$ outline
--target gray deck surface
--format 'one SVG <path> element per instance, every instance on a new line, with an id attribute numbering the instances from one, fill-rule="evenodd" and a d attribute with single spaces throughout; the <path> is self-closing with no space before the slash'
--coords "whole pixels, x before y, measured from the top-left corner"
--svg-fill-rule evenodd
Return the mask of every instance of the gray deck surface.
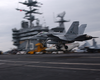
<path id="1" fill-rule="evenodd" d="M 100 53 L 72 53 L 70 54 L 49 54 L 27 55 L 0 55 L 0 80 L 100 80 Z"/>

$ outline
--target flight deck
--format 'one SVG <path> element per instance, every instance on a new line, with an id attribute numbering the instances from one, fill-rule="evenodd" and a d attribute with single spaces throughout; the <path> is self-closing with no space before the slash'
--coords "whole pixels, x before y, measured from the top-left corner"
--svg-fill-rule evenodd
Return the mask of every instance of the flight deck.
<path id="1" fill-rule="evenodd" d="M 0 55 L 0 80 L 100 80 L 100 53 L 72 53 L 70 54 L 35 54 L 31 55 L 25 54 L 27 55 Z"/>

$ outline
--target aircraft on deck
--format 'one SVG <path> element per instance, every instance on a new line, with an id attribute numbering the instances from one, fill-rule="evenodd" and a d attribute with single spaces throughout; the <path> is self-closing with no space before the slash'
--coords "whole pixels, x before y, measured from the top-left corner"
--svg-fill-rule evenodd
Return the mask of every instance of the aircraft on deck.
<path id="1" fill-rule="evenodd" d="M 76 41 L 82 41 L 89 40 L 93 38 L 97 38 L 98 37 L 93 37 L 86 34 L 83 34 L 86 27 L 86 24 L 82 24 L 79 29 L 78 25 L 79 27 L 79 21 L 74 21 L 67 32 L 67 33 L 64 32 L 60 33 L 60 32 L 55 34 L 55 31 L 54 33 L 52 32 L 45 33 L 41 33 L 37 35 L 36 35 L 31 39 L 36 39 L 40 40 L 40 42 L 43 40 L 48 42 L 45 43 L 52 44 L 56 44 L 57 48 L 59 49 L 63 46 L 65 46 L 65 48 L 67 48 L 66 45 L 64 44 L 68 43 L 72 43 Z M 83 30 L 82 32 L 80 31 Z M 50 41 L 47 41 L 48 40 Z"/>
<path id="2" fill-rule="evenodd" d="M 90 43 L 86 41 L 83 45 L 82 45 L 77 49 L 83 50 L 83 52 L 93 52 L 91 53 L 96 52 L 100 52 L 100 46 L 96 44 L 98 43 L 94 40 L 96 39 L 92 39 L 92 43 L 94 44 L 90 45 Z"/>
<path id="3" fill-rule="evenodd" d="M 57 42 L 58 41 L 62 42 L 61 41 L 69 43 L 76 41 L 82 41 L 92 39 L 92 38 L 96 38 L 97 37 L 93 37 L 86 34 L 83 34 L 84 31 L 86 26 L 86 24 L 82 24 L 78 29 L 79 24 L 79 21 L 74 21 L 71 26 L 67 32 L 68 33 L 61 33 L 57 35 L 53 34 L 54 33 L 50 34 L 52 33 L 48 34 L 49 39 L 48 37 L 48 39 L 56 41 Z M 83 32 L 79 31 L 79 29 L 82 30 L 83 30 Z"/>

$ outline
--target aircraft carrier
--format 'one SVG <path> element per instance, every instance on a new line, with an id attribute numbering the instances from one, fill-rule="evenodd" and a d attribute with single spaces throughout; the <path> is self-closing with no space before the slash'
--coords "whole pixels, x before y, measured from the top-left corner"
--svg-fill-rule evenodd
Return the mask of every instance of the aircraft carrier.
<path id="1" fill-rule="evenodd" d="M 33 37 L 41 32 L 49 32 L 47 31 L 61 32 L 65 31 L 64 24 L 62 23 L 66 22 L 70 22 L 68 21 L 63 19 L 64 15 L 65 17 L 65 12 L 64 12 L 60 15 L 58 17 L 62 18 L 58 21 L 55 22 L 60 24 L 58 25 L 60 26 L 51 29 L 50 31 L 49 28 L 46 26 L 43 27 L 40 23 L 40 20 L 37 18 L 35 18 L 35 14 L 41 15 L 42 13 L 36 11 L 39 10 L 35 8 L 39 8 L 42 7 L 38 5 L 44 5 L 41 3 L 36 1 L 30 0 L 23 2 L 18 2 L 20 3 L 27 6 L 29 9 L 29 10 L 22 9 L 16 8 L 17 11 L 21 11 L 25 12 L 24 20 L 25 19 L 29 20 L 27 21 L 22 21 L 21 24 L 21 29 L 19 29 L 19 30 L 15 28 L 13 29 L 12 30 L 13 34 L 12 32 L 13 44 L 13 45 L 17 46 L 17 49 L 22 50 L 28 51 L 32 50 L 36 48 L 35 44 L 39 43 L 39 40 L 37 39 L 33 39 Z M 35 21 L 36 22 L 36 26 L 32 23 Z"/>
<path id="2" fill-rule="evenodd" d="M 98 37 L 93 37 L 89 35 L 85 34 L 84 35 L 85 26 L 86 28 L 87 24 L 81 24 L 83 25 L 79 26 L 79 21 L 73 21 L 73 22 L 66 33 L 64 24 L 65 22 L 69 22 L 69 20 L 64 20 L 65 12 L 62 13 L 57 16 L 58 18 L 59 16 L 60 20 L 55 22 L 59 23 L 59 26 L 54 28 L 50 29 L 46 26 L 42 27 L 44 26 L 40 24 L 40 20 L 37 18 L 35 18 L 35 14 L 41 15 L 43 13 L 41 13 L 36 10 L 40 10 L 36 8 L 40 8 L 43 4 L 39 2 L 31 0 L 29 0 L 24 2 L 18 2 L 20 3 L 27 6 L 30 9 L 28 10 L 16 8 L 17 11 L 21 11 L 25 12 L 24 20 L 25 19 L 29 20 L 27 21 L 22 21 L 21 25 L 21 29 L 17 30 L 16 28 L 12 29 L 13 35 L 12 33 L 13 37 L 13 41 L 14 43 L 13 45 L 17 46 L 18 52 L 19 50 L 22 51 L 26 51 L 26 53 L 30 54 L 34 54 L 38 52 L 41 52 L 46 53 L 47 46 L 48 42 L 50 44 L 55 44 L 56 50 L 61 50 L 61 48 L 64 48 L 63 51 L 64 52 L 68 51 L 69 46 L 65 44 L 72 43 L 74 43 L 76 41 L 82 41 L 89 40 L 93 38 L 97 38 Z M 70 50 L 69 51 L 73 49 L 74 47 L 78 47 L 76 45 L 78 44 L 70 44 L 72 45 Z M 36 23 L 36 25 L 33 24 L 34 20 Z"/>

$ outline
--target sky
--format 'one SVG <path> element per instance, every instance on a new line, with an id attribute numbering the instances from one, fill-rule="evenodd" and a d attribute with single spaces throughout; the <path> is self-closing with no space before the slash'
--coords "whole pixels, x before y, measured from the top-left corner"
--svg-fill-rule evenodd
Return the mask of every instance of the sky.
<path id="1" fill-rule="evenodd" d="M 87 34 L 94 36 L 99 37 L 99 38 L 96 39 L 97 43 L 100 44 L 100 5 L 100 0 L 37 0 L 42 3 L 43 3 L 42 7 L 38 10 L 44 14 L 42 15 L 36 15 L 36 18 L 39 18 L 41 22 L 39 23 L 43 24 L 44 22 L 47 27 L 48 25 L 50 29 L 51 28 L 58 26 L 58 24 L 53 22 L 56 20 L 58 20 L 58 18 L 56 17 L 58 14 L 63 12 L 64 10 L 66 13 L 66 14 L 64 18 L 66 20 L 70 20 L 70 22 L 66 23 L 65 24 L 66 31 L 67 31 L 73 21 L 79 21 L 81 26 L 81 24 L 87 24 L 87 26 L 85 32 Z M 9 50 L 13 48 L 17 48 L 14 46 L 13 47 L 12 36 L 12 29 L 15 28 L 20 29 L 21 27 L 21 21 L 22 21 L 25 14 L 24 12 L 20 12 L 15 10 L 15 8 L 25 9 L 29 10 L 28 9 L 26 6 L 19 3 L 17 2 L 23 2 L 26 0 L 1 0 L 0 3 L 0 50 L 5 51 Z M 90 43 L 93 41 L 89 40 Z"/>

